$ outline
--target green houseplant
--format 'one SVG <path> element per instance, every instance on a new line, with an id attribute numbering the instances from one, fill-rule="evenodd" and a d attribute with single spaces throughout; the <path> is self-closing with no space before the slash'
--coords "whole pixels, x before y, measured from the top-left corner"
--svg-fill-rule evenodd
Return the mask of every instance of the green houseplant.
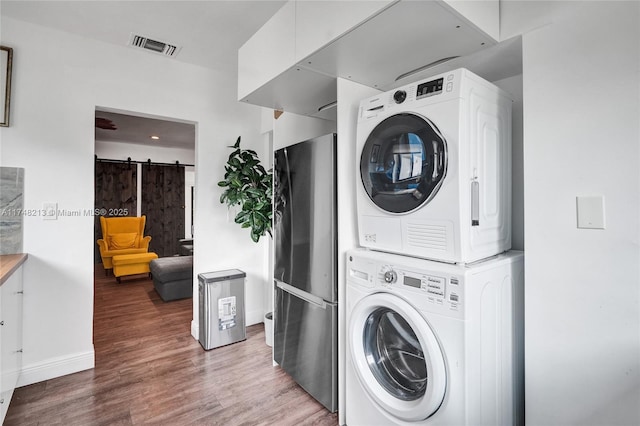
<path id="1" fill-rule="evenodd" d="M 225 166 L 224 180 L 218 182 L 218 186 L 226 188 L 220 197 L 220 202 L 229 206 L 237 205 L 241 207 L 240 211 L 233 220 L 244 228 L 250 228 L 251 239 L 255 242 L 268 233 L 271 237 L 272 209 L 272 173 L 262 166 L 256 152 L 252 150 L 240 149 L 241 138 L 239 136 L 236 143 L 228 147 L 233 149 Z"/>

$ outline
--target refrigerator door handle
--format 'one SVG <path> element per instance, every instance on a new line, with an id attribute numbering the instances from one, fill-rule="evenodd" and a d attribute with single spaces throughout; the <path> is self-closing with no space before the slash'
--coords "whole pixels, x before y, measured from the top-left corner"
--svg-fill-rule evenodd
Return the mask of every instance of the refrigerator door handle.
<path id="1" fill-rule="evenodd" d="M 309 303 L 313 304 L 322 309 L 326 309 L 327 303 L 321 298 L 299 289 L 276 279 L 274 279 L 276 286 L 284 291 L 293 295 Z"/>

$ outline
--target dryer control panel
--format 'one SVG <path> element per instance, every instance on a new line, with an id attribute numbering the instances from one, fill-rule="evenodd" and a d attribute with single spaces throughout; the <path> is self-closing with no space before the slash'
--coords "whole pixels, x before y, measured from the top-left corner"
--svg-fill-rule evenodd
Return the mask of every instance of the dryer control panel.
<path id="1" fill-rule="evenodd" d="M 440 78 L 438 79 L 417 84 L 417 88 L 416 99 L 420 99 L 427 96 L 432 96 L 441 93 L 443 89 L 444 78 Z"/>
<path id="2" fill-rule="evenodd" d="M 399 87 L 363 100 L 360 103 L 359 114 L 359 120 L 367 120 L 382 115 L 388 115 L 399 111 L 403 111 L 428 105 L 443 101 L 460 97 L 463 84 L 467 71 L 462 69 L 458 69 Z"/>

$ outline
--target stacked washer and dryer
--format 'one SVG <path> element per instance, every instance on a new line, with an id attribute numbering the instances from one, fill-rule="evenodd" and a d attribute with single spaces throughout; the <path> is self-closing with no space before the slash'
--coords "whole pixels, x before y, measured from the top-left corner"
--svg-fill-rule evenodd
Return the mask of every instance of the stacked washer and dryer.
<path id="1" fill-rule="evenodd" d="M 524 272 L 523 253 L 511 250 L 511 100 L 501 89 L 465 69 L 458 69 L 365 99 L 360 103 L 357 130 L 357 211 L 360 248 L 348 253 L 346 306 L 347 330 L 345 381 L 346 402 L 345 417 L 347 425 L 508 425 L 524 423 L 523 344 L 523 287 Z"/>

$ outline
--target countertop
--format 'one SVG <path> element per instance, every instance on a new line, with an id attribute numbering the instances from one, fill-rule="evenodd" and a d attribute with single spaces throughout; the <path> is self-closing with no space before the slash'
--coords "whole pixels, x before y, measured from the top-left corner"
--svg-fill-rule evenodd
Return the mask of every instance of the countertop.
<path id="1" fill-rule="evenodd" d="M 0 285 L 4 283 L 26 260 L 29 254 L 23 253 L 18 254 L 0 255 Z"/>

